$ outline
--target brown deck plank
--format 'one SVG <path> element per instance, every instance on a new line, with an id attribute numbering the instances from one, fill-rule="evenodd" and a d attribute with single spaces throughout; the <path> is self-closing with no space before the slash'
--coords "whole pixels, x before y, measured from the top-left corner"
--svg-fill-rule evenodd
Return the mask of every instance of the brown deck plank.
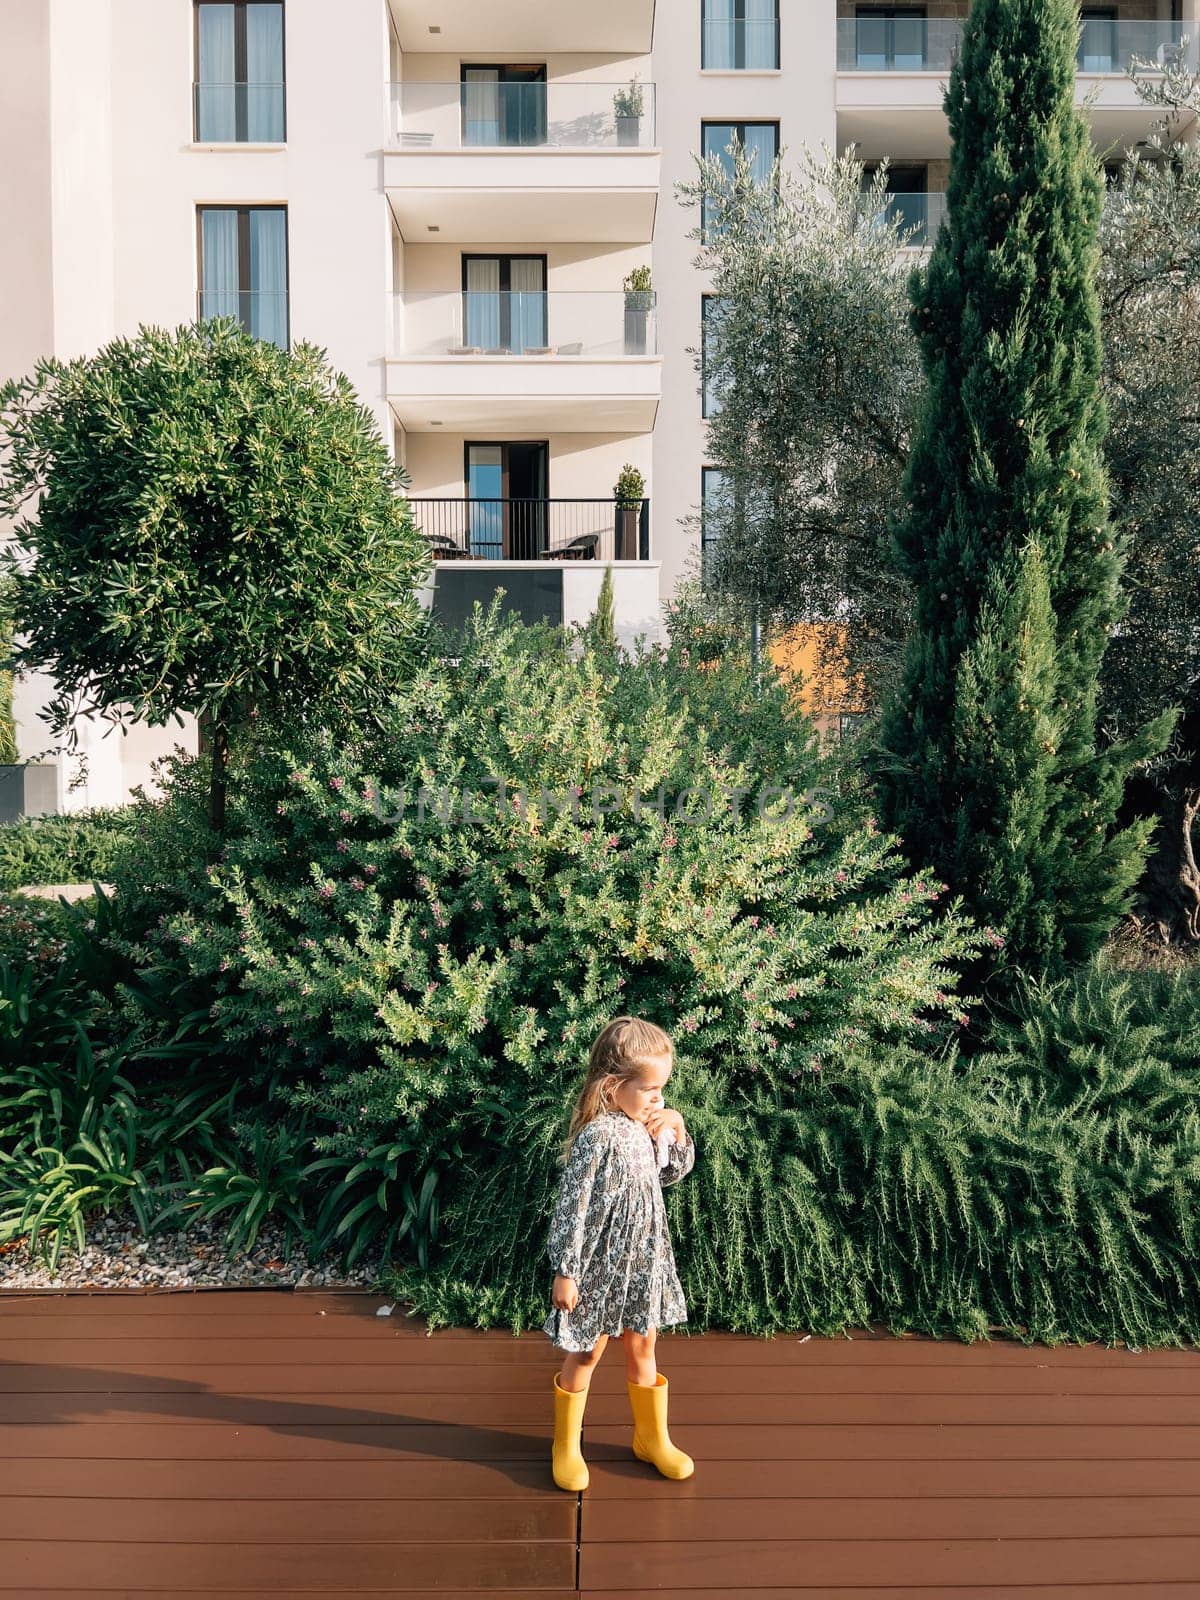
<path id="1" fill-rule="evenodd" d="M 457 1394 L 438 1390 L 356 1394 L 322 1393 L 245 1394 L 233 1387 L 171 1390 L 155 1379 L 143 1393 L 122 1387 L 27 1391 L 0 1395 L 0 1420 L 11 1424 L 99 1418 L 115 1424 L 159 1419 L 189 1426 L 219 1420 L 248 1425 L 427 1425 L 536 1431 L 543 1427 L 551 1400 L 548 1380 L 542 1392 Z M 670 1400 L 672 1423 L 682 1429 L 768 1430 L 777 1438 L 780 1429 L 794 1430 L 795 1453 L 806 1453 L 804 1438 L 814 1427 L 878 1427 L 882 1433 L 897 1427 L 1077 1426 L 1086 1427 L 1153 1427 L 1184 1432 L 1200 1442 L 1200 1397 L 1071 1395 L 776 1395 L 728 1396 L 674 1389 Z M 627 1394 L 598 1392 L 589 1396 L 584 1426 L 590 1430 L 619 1428 L 632 1420 Z"/>
<path id="2" fill-rule="evenodd" d="M 258 1542 L 248 1518 L 241 1542 L 164 1544 L 151 1542 L 91 1541 L 5 1541 L 0 1591 L 32 1594 L 64 1587 L 79 1588 L 98 1578 L 128 1582 L 131 1572 L 147 1587 L 181 1582 L 197 1588 L 243 1587 L 287 1595 L 330 1587 L 455 1588 L 567 1588 L 575 1581 L 574 1543 L 436 1542 L 340 1543 Z"/>
<path id="3" fill-rule="evenodd" d="M 154 1542 L 239 1541 L 251 1528 L 255 1542 L 404 1542 L 556 1541 L 575 1547 L 577 1508 L 572 1496 L 442 1500 L 416 1499 L 398 1503 L 387 1501 L 256 1499 L 251 1510 L 241 1498 L 182 1499 L 98 1497 L 95 1484 L 90 1498 L 19 1495 L 0 1500 L 0 1540 L 59 1540 L 132 1543 L 151 1538 Z"/>
<path id="4" fill-rule="evenodd" d="M 1137 1584 L 1141 1593 L 1157 1582 L 1196 1582 L 1200 1569 L 1200 1537 L 1076 1539 L 960 1539 L 949 1524 L 942 1538 L 923 1540 L 860 1540 L 780 1539 L 756 1543 L 749 1540 L 582 1545 L 579 1582 L 583 1592 L 604 1588 L 649 1593 L 668 1583 L 696 1591 L 740 1585 L 743 1593 L 802 1582 L 832 1591 L 847 1585 L 877 1584 L 885 1576 L 893 1588 L 931 1589 L 949 1584 L 1004 1584 L 1015 1590 L 1023 1584 L 1063 1581 Z"/>
<path id="5" fill-rule="evenodd" d="M 1200 1461 L 1139 1461 L 1134 1472 L 1126 1460 L 1074 1460 L 1068 1474 L 1057 1460 L 908 1462 L 899 1476 L 894 1461 L 702 1461 L 702 1470 L 684 1484 L 664 1481 L 625 1452 L 619 1460 L 591 1461 L 591 1482 L 584 1505 L 610 1500 L 668 1500 L 674 1505 L 752 1497 L 765 1503 L 807 1499 L 917 1500 L 964 1497 L 1036 1498 L 1040 1501 L 1090 1497 L 1200 1498 Z M 131 1460 L 30 1458 L 0 1460 L 0 1494 L 87 1498 L 99 1488 L 135 1497 L 218 1499 L 301 1499 L 463 1500 L 520 1493 L 575 1504 L 552 1485 L 543 1456 L 501 1463 L 434 1460 L 246 1461 L 174 1459 Z M 776 1503 L 772 1515 L 784 1515 Z"/>
<path id="6" fill-rule="evenodd" d="M 549 1425 L 513 1425 L 497 1431 L 435 1424 L 279 1424 L 124 1422 L 107 1420 L 0 1425 L 0 1454 L 11 1457 L 74 1456 L 135 1459 L 185 1456 L 198 1459 L 369 1459 L 518 1460 L 549 1453 Z M 917 1460 L 1120 1459 L 1200 1461 L 1200 1429 L 1187 1427 L 932 1425 L 920 1426 L 765 1426 L 746 1428 L 695 1425 L 687 1430 L 687 1449 L 709 1461 L 793 1460 L 798 1458 Z M 585 1429 L 596 1458 L 623 1459 L 628 1451 L 629 1426 Z"/>
<path id="7" fill-rule="evenodd" d="M 581 1533 L 585 1543 L 638 1543 L 689 1540 L 701 1542 L 815 1537 L 836 1540 L 938 1540 L 952 1527 L 954 1538 L 1013 1539 L 1200 1536 L 1200 1498 L 1184 1495 L 1129 1497 L 973 1497 L 953 1495 L 938 1499 L 821 1497 L 794 1500 L 785 1506 L 772 1499 L 726 1497 L 719 1500 L 594 1500 L 584 1496 Z"/>
<path id="8" fill-rule="evenodd" d="M 0 1340 L 0 1393 L 125 1389 L 134 1392 L 159 1392 L 171 1384 L 219 1386 L 245 1393 L 361 1393 L 429 1390 L 488 1393 L 497 1387 L 496 1363 L 423 1361 L 424 1351 L 407 1343 L 381 1344 L 348 1359 L 337 1340 L 290 1340 L 283 1359 L 264 1362 L 261 1342 L 248 1340 L 100 1340 Z M 776 1370 L 770 1379 L 772 1395 L 1070 1395 L 1200 1397 L 1200 1357 L 1187 1368 L 1142 1370 L 1133 1355 L 1120 1367 L 981 1366 L 969 1367 L 841 1367 L 789 1365 Z M 506 1393 L 543 1393 L 559 1361 L 550 1350 L 521 1348 L 521 1358 L 506 1363 L 502 1380 Z M 601 1363 L 592 1381 L 593 1393 L 618 1393 L 625 1378 L 621 1354 L 617 1349 Z M 722 1375 L 721 1395 L 751 1397 L 762 1392 L 762 1377 L 736 1369 Z M 660 1366 L 680 1372 L 679 1395 L 711 1387 L 704 1368 L 676 1366 L 664 1351 Z M 158 1391 L 151 1380 L 164 1380 Z"/>

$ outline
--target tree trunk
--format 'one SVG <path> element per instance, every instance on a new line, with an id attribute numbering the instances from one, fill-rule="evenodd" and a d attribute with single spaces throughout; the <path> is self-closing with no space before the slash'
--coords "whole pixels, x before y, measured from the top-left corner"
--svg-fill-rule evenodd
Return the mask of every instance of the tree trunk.
<path id="1" fill-rule="evenodd" d="M 1183 795 L 1180 828 L 1180 856 L 1179 882 L 1183 903 L 1183 919 L 1190 939 L 1194 942 L 1200 941 L 1200 871 L 1197 867 L 1193 830 L 1200 812 L 1200 787 L 1188 789 Z"/>

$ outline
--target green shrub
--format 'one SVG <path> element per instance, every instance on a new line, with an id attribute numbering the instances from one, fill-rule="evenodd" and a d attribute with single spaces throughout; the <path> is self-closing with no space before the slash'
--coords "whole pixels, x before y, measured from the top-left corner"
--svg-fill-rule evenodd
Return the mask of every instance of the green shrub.
<path id="1" fill-rule="evenodd" d="M 60 884 L 106 880 L 115 850 L 130 837 L 133 824 L 132 807 L 97 808 L 81 813 L 25 819 L 0 825 L 0 888 L 9 889 L 38 884 Z"/>
<path id="2" fill-rule="evenodd" d="M 917 1039 L 936 1049 L 957 1032 L 964 1001 L 955 995 L 954 962 L 983 942 L 954 909 L 935 919 L 940 885 L 901 872 L 891 840 L 823 817 L 816 789 L 825 771 L 808 728 L 776 689 L 757 692 L 748 666 L 698 670 L 681 644 L 624 663 L 570 647 L 561 632 L 498 626 L 494 616 L 469 630 L 456 664 L 431 667 L 398 693 L 379 739 L 344 748 L 319 733 L 263 742 L 234 786 L 221 860 L 203 866 L 202 779 L 193 761 L 175 756 L 169 799 L 141 808 L 138 841 L 113 867 L 118 900 L 143 926 L 126 950 L 136 972 L 178 995 L 178 1010 L 210 1012 L 216 1056 L 262 1094 L 276 1085 L 279 1119 L 309 1130 L 312 1156 L 342 1163 L 313 1173 L 303 1215 L 312 1226 L 338 1193 L 342 1244 L 407 1214 L 404 1249 L 419 1256 L 437 1244 L 435 1199 L 452 1186 L 462 1153 L 488 1143 L 493 1118 L 523 1117 L 531 1092 L 549 1082 L 564 1104 L 589 1041 L 605 1019 L 627 1009 L 659 1018 L 674 1031 L 685 1070 L 713 1070 L 734 1099 L 758 1092 L 790 1105 L 804 1099 L 806 1082 L 858 1041 L 888 1050 Z M 591 816 L 592 785 L 611 784 L 615 810 Z M 152 1048 L 164 1026 L 142 1014 L 140 1045 Z M 734 795 L 703 818 L 699 791 Z M 478 820 L 463 824 L 462 798 L 470 793 Z M 790 811 L 771 789 L 789 785 L 796 799 Z M 576 816 L 566 800 L 572 785 L 585 790 Z M 502 803 L 488 783 L 502 777 L 509 788 Z"/>
<path id="3" fill-rule="evenodd" d="M 1049 1343 L 1092 1339 L 1141 1345 L 1195 1342 L 1200 1334 L 1196 1220 L 1200 1213 L 1200 1074 L 1193 1045 L 1200 1028 L 1200 975 L 1115 977 L 1100 963 L 1053 987 L 1028 990 L 1026 1022 L 997 1028 L 992 1049 L 968 1063 L 898 1048 L 878 1057 L 850 1051 L 786 1105 L 764 1092 L 735 1096 L 718 1072 L 683 1065 L 673 1078 L 671 1099 L 682 1108 L 699 1150 L 695 1169 L 665 1197 L 693 1332 L 713 1325 L 757 1334 L 800 1329 L 830 1334 L 870 1324 L 973 1339 L 995 1331 Z M 392 1288 L 435 1325 L 538 1327 L 550 1308 L 545 1232 L 558 1171 L 554 1163 L 561 1111 L 558 1093 L 544 1091 L 519 1118 L 507 1119 L 458 1174 L 443 1224 L 447 1242 L 429 1273 L 402 1266 L 390 1278 Z"/>

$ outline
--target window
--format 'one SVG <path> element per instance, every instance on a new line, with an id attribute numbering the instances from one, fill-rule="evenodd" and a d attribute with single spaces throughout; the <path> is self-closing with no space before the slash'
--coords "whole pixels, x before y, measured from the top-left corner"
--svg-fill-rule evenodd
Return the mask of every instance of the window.
<path id="1" fill-rule="evenodd" d="M 230 3 L 195 0 L 195 138 L 202 142 L 284 142 L 285 135 L 284 29 L 282 4 L 234 0 Z"/>
<path id="2" fill-rule="evenodd" d="M 461 90 L 462 141 L 465 146 L 538 146 L 547 143 L 547 94 L 545 64 L 506 65 L 462 66 L 461 71 Z"/>
<path id="3" fill-rule="evenodd" d="M 1078 69 L 1084 73 L 1105 74 L 1117 71 L 1117 8 L 1113 5 L 1082 5 L 1081 10 L 1081 30 L 1077 56 Z"/>
<path id="4" fill-rule="evenodd" d="M 717 415 L 721 409 L 721 400 L 710 376 L 708 364 L 708 348 L 710 333 L 720 316 L 725 303 L 721 296 L 703 295 L 702 300 L 701 345 L 701 383 L 702 417 L 706 420 Z"/>
<path id="5" fill-rule="evenodd" d="M 463 255 L 462 276 L 464 345 L 487 352 L 524 353 L 531 350 L 546 351 L 548 342 L 545 256 L 487 256 Z"/>
<path id="6" fill-rule="evenodd" d="M 740 147 L 749 159 L 752 178 L 760 184 L 767 181 L 778 155 L 779 123 L 768 122 L 702 123 L 702 150 L 705 157 L 716 157 L 731 176 L 734 170 L 734 149 Z M 704 209 L 702 233 L 706 239 L 712 225 L 707 203 Z"/>
<path id="7" fill-rule="evenodd" d="M 701 521 L 701 556 L 702 570 L 708 566 L 722 533 L 729 509 L 729 487 L 726 473 L 720 469 L 705 466 L 702 470 Z"/>
<path id="8" fill-rule="evenodd" d="M 702 67 L 707 70 L 777 70 L 780 65 L 778 0 L 702 0 Z"/>
<path id="9" fill-rule="evenodd" d="M 200 318 L 233 316 L 250 335 L 289 348 L 287 234 L 286 207 L 199 207 L 199 240 Z"/>
<path id="10" fill-rule="evenodd" d="M 926 67 L 927 24 L 925 6 L 858 6 L 856 10 L 856 68 L 861 71 L 923 71 Z"/>

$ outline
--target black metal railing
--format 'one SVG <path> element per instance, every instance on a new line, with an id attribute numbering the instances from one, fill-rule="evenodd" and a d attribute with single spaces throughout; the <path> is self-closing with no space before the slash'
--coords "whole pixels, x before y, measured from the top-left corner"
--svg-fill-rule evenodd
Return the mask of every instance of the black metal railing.
<path id="1" fill-rule="evenodd" d="M 649 560 L 649 498 L 636 501 L 458 497 L 454 498 L 414 498 L 409 501 L 415 523 L 429 541 L 434 560 L 562 560 L 566 559 Z"/>

